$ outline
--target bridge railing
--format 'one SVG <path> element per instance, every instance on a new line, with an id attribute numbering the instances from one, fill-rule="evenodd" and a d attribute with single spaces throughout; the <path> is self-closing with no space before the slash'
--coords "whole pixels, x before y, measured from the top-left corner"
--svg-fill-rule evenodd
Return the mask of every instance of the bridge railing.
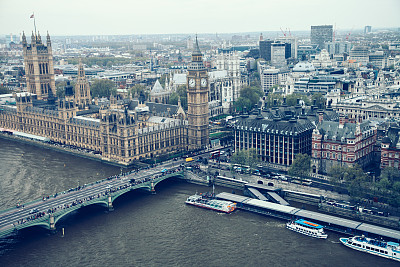
<path id="1" fill-rule="evenodd" d="M 126 180 L 120 184 L 115 186 L 120 189 L 112 191 L 113 187 L 107 188 L 104 192 L 86 196 L 82 198 L 76 204 L 68 203 L 70 202 L 57 205 L 39 213 L 44 214 L 40 217 L 34 218 L 38 213 L 32 214 L 22 217 L 18 220 L 0 230 L 1 231 L 0 236 L 11 232 L 15 229 L 21 229 L 36 225 L 45 225 L 50 227 L 49 219 L 52 215 L 55 219 L 55 223 L 63 216 L 82 207 L 102 203 L 108 206 L 108 197 L 111 196 L 113 201 L 121 195 L 133 190 L 140 188 L 147 187 L 151 189 L 151 183 L 153 182 L 157 183 L 172 176 L 183 175 L 183 168 L 176 167 L 169 169 L 168 173 L 159 173 L 150 178 L 146 178 L 142 181 L 136 184 Z M 126 177 L 133 173 L 128 173 L 128 174 L 112 176 L 86 185 L 83 187 L 78 187 L 71 190 L 76 191 L 110 180 Z M 45 201 L 41 198 L 24 204 L 25 208 L 29 208 L 28 205 L 35 203 L 42 203 Z M 53 198 L 56 196 L 67 194 L 73 194 L 72 191 L 67 190 L 48 197 Z M 14 207 L 13 207 L 1 212 L 3 213 L 13 209 L 19 209 Z"/>

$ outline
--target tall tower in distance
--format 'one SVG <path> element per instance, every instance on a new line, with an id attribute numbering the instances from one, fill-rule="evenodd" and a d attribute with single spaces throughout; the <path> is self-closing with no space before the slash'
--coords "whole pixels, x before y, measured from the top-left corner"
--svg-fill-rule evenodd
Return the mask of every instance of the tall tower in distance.
<path id="1" fill-rule="evenodd" d="M 209 145 L 209 118 L 208 97 L 209 93 L 208 76 L 207 71 L 203 63 L 202 54 L 199 48 L 198 41 L 196 36 L 195 46 L 192 55 L 192 61 L 188 67 L 187 82 L 187 93 L 188 111 L 187 115 L 188 119 L 188 146 L 189 150 L 203 148 Z"/>
<path id="2" fill-rule="evenodd" d="M 43 44 L 41 38 L 40 34 L 32 33 L 31 40 L 31 44 L 27 44 L 26 38 L 23 32 L 22 41 L 25 67 L 27 87 L 28 92 L 32 93 L 37 95 L 37 100 L 46 100 L 49 95 L 50 90 L 52 95 L 56 95 L 56 89 L 55 84 L 53 60 L 51 44 L 50 37 L 47 32 L 47 46 Z"/>
<path id="3" fill-rule="evenodd" d="M 318 44 L 319 48 L 319 50 L 321 50 L 325 48 L 324 44 L 328 42 L 332 42 L 333 38 L 333 25 L 319 25 L 317 26 L 311 26 L 311 44 Z"/>
<path id="4" fill-rule="evenodd" d="M 76 104 L 81 110 L 83 109 L 87 109 L 89 108 L 89 104 L 91 104 L 91 100 L 90 89 L 89 84 L 86 78 L 85 73 L 83 66 L 81 62 L 79 62 L 78 73 L 77 81 L 75 87 L 75 100 Z"/>

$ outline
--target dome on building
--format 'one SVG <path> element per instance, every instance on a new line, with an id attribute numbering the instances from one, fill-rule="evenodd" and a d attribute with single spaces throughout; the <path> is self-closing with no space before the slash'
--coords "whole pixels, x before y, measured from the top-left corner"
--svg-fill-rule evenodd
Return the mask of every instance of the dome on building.
<path id="1" fill-rule="evenodd" d="M 293 69 L 294 72 L 308 72 L 315 71 L 315 69 L 312 63 L 308 62 L 300 62 L 296 64 Z"/>

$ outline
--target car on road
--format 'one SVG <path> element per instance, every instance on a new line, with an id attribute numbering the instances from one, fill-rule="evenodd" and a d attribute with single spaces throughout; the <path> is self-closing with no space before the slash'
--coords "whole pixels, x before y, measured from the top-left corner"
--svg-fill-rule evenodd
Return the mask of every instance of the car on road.
<path id="1" fill-rule="evenodd" d="M 31 209 L 29 212 L 29 214 L 31 214 L 35 213 L 39 211 L 37 208 L 33 208 L 35 209 Z"/>

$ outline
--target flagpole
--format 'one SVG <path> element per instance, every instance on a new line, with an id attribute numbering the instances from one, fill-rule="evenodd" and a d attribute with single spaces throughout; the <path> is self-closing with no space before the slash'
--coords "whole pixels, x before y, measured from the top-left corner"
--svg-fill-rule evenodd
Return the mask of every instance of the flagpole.
<path id="1" fill-rule="evenodd" d="M 34 22 L 35 36 L 37 35 L 36 27 L 35 20 L 34 11 L 33 13 Z"/>

